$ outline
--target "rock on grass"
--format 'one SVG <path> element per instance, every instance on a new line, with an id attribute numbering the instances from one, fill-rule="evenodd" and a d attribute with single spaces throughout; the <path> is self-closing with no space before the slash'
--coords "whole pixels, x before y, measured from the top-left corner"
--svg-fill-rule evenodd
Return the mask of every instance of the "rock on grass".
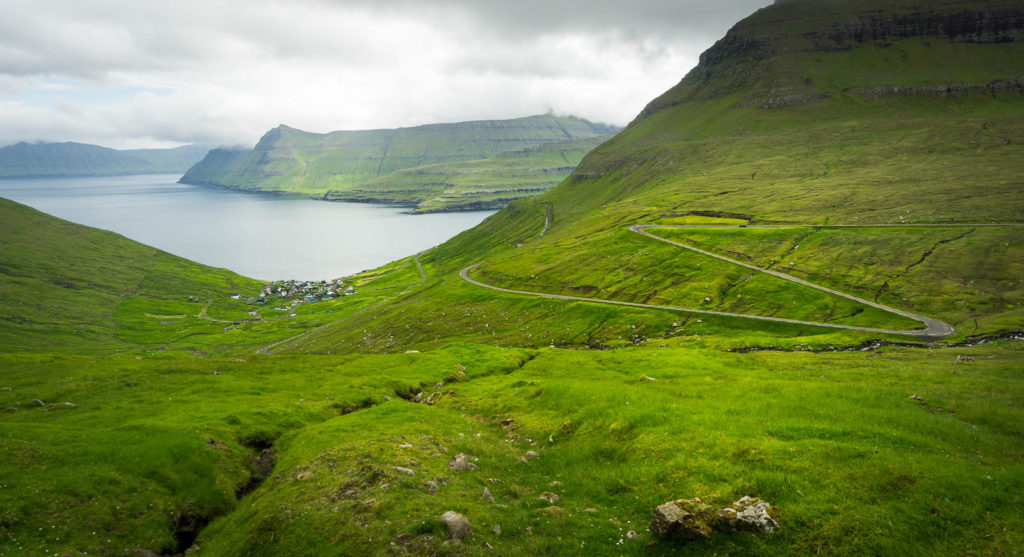
<path id="1" fill-rule="evenodd" d="M 455 540 L 460 540 L 465 537 L 469 536 L 472 532 L 472 527 L 468 520 L 465 516 L 454 511 L 448 511 L 441 515 L 440 520 L 446 527 L 451 538 Z"/>

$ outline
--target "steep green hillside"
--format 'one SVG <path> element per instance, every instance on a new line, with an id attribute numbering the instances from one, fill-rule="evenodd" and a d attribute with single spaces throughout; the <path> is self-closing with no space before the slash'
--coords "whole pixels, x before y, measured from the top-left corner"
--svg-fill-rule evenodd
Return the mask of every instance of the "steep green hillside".
<path id="1" fill-rule="evenodd" d="M 69 142 L 61 143 L 27 143 L 23 142 L 0 148 L 0 178 L 72 176 L 92 176 L 183 172 L 205 156 L 209 148 L 197 145 L 189 145 L 171 149 L 152 149 L 116 150 L 94 145 Z"/>
<path id="2" fill-rule="evenodd" d="M 55 554 L 346 555 L 506 555 L 561 554 L 600 555 L 1013 555 L 1024 543 L 1024 517 L 1019 498 L 1024 479 L 1024 355 L 1024 196 L 1024 92 L 1012 85 L 1024 76 L 1024 8 L 1011 1 L 787 1 L 763 9 L 737 25 L 680 84 L 652 103 L 628 128 L 587 155 L 572 176 L 544 195 L 514 202 L 474 229 L 422 254 L 347 279 L 355 294 L 319 303 L 254 302 L 260 284 L 178 260 L 113 235 L 71 225 L 12 204 L 2 205 L 2 252 L 0 357 L 0 553 Z M 769 500 L 780 527 L 774 534 L 724 533 L 693 543 L 659 539 L 648 530 L 654 507 L 672 499 L 699 497 L 718 508 L 747 495 Z M 462 512 L 473 526 L 471 535 L 456 543 L 438 519 L 446 511 Z M 954 334 L 918 339 L 914 314 L 956 326 Z M 448 464 L 461 453 L 474 465 L 460 472 Z M 58 295 L 66 284 L 77 297 L 68 305 Z M 92 341 L 71 342 L 82 330 Z"/>
<path id="3" fill-rule="evenodd" d="M 175 338 L 221 331 L 225 325 L 198 317 L 207 314 L 229 322 L 248 318 L 248 307 L 230 298 L 232 293 L 257 290 L 262 284 L 222 269 L 210 268 L 143 245 L 116 234 L 63 221 L 11 201 L 0 199 L 0 351 L 47 351 L 70 349 L 109 352 L 152 348 Z M 146 336 L 156 336 L 156 345 L 146 342 Z"/>
<path id="4" fill-rule="evenodd" d="M 837 321 L 892 328 L 899 324 L 862 306 L 668 246 L 625 230 L 636 223 L 794 224 L 793 234 L 766 239 L 754 229 L 737 230 L 727 252 L 756 257 L 761 249 L 784 256 L 780 270 L 884 304 L 943 320 L 959 329 L 956 338 L 1024 328 L 1024 294 L 1019 277 L 1024 231 L 1014 226 L 949 228 L 944 225 L 1023 223 L 1024 210 L 1024 11 L 1014 2 L 917 2 L 887 12 L 879 2 L 793 2 L 768 7 L 740 23 L 675 87 L 654 101 L 629 127 L 588 154 L 572 176 L 548 194 L 517 203 L 423 259 L 439 285 L 394 307 L 377 309 L 389 332 L 377 331 L 366 315 L 356 326 L 370 329 L 357 335 L 344 326 L 312 336 L 306 349 L 363 350 L 431 344 L 440 312 L 463 317 L 445 328 L 463 340 L 568 345 L 626 342 L 810 346 L 865 341 L 859 333 L 704 316 L 683 317 L 668 311 L 622 309 L 487 291 L 461 280 L 456 273 L 470 264 L 481 263 L 469 276 L 508 289 L 824 322 Z M 822 224 L 888 224 L 892 229 L 815 230 Z M 772 92 L 796 85 L 803 93 L 783 99 Z M 919 230 L 899 227 L 908 224 L 939 225 Z"/>
<path id="5" fill-rule="evenodd" d="M 546 115 L 509 120 L 464 122 L 453 124 L 438 124 L 390 130 L 338 131 L 325 134 L 309 133 L 282 125 L 265 134 L 252 151 L 216 149 L 185 174 L 181 181 L 185 183 L 251 190 L 302 193 L 320 197 L 366 199 L 371 197 L 370 181 L 398 171 L 433 164 L 479 161 L 504 152 L 520 150 L 551 142 L 601 137 L 615 130 L 611 127 L 593 123 L 577 118 Z M 540 165 L 523 178 L 530 184 L 537 181 L 537 174 L 543 174 L 550 161 L 547 157 L 513 155 L 518 160 Z M 401 196 L 403 202 L 420 202 L 443 188 L 431 188 L 420 197 Z M 388 199 L 395 186 L 386 181 L 382 185 L 382 198 Z M 572 154 L 579 146 L 569 145 L 557 148 Z M 563 167 L 575 165 L 563 164 L 560 175 L 569 174 Z M 407 180 L 399 178 L 397 183 L 408 184 Z M 483 163 L 488 166 L 504 163 Z"/>
<path id="6" fill-rule="evenodd" d="M 548 142 L 518 150 L 501 153 L 485 159 L 461 162 L 428 165 L 399 170 L 346 189 L 329 191 L 324 198 L 329 200 L 360 201 L 413 204 L 417 206 L 416 212 L 487 209 L 499 209 L 516 199 L 535 196 L 550 190 L 572 172 L 586 154 L 611 136 L 599 136 L 590 138 Z"/>

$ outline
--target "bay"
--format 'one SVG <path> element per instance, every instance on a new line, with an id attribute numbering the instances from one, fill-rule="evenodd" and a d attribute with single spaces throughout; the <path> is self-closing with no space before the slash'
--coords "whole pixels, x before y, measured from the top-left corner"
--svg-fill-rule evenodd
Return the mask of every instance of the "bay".
<path id="1" fill-rule="evenodd" d="M 372 204 L 327 202 L 298 197 L 228 191 L 176 183 L 180 174 L 162 174 L 109 177 L 0 179 L 0 195 L 66 220 L 116 232 L 132 239 L 182 257 L 263 280 L 299 279 L 316 280 L 336 278 L 376 267 L 430 248 L 481 222 L 495 211 L 483 211 L 410 215 L 407 208 Z"/>

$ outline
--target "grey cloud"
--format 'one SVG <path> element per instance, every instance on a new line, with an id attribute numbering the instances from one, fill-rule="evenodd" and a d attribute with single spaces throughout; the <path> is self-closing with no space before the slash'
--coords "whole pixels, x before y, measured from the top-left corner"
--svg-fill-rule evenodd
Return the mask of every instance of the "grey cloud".
<path id="1" fill-rule="evenodd" d="M 282 122 L 316 131 L 398 126 L 482 118 L 507 118 L 553 109 L 618 124 L 627 123 L 649 100 L 682 78 L 700 53 L 739 19 L 768 4 L 770 0 L 697 1 L 693 0 L 298 0 L 0 0 L 0 144 L 24 139 L 87 140 L 130 146 L 133 137 L 142 143 L 199 141 L 252 144 L 265 129 Z M 132 87 L 168 91 L 155 97 L 143 96 L 80 107 L 60 100 L 45 108 L 23 100 L 47 80 L 67 81 L 102 96 L 105 89 Z"/>

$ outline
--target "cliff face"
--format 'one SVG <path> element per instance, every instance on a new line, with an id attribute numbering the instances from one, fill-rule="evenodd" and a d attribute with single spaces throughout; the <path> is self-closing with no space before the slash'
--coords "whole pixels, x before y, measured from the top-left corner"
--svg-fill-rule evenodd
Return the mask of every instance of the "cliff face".
<path id="1" fill-rule="evenodd" d="M 847 214 L 861 212 L 860 220 L 899 221 L 894 206 L 914 207 L 932 219 L 990 218 L 1016 222 L 1024 208 L 1024 197 L 1019 195 L 1024 168 L 1020 147 L 1024 125 L 1024 4 L 1017 0 L 787 0 L 762 9 L 735 25 L 723 38 L 701 56 L 700 63 L 675 86 L 651 102 L 627 128 L 587 155 L 571 177 L 549 195 L 560 200 L 555 210 L 582 214 L 638 195 L 689 210 L 771 215 L 783 219 L 827 214 L 834 206 L 825 201 L 841 199 Z"/>
<path id="2" fill-rule="evenodd" d="M 481 121 L 430 125 L 389 130 L 342 131 L 323 134 L 309 133 L 282 125 L 266 133 L 251 151 L 215 151 L 185 174 L 181 182 L 236 188 L 324 195 L 330 191 L 342 191 L 358 187 L 374 179 L 400 170 L 427 165 L 486 159 L 497 154 L 554 141 L 592 138 L 612 132 L 615 128 L 572 117 L 558 117 L 547 115 L 500 121 Z"/>
<path id="3" fill-rule="evenodd" d="M 738 93 L 755 100 L 753 104 L 768 107 L 813 102 L 843 89 L 856 88 L 865 90 L 893 86 L 928 87 L 953 86 L 997 80 L 1024 81 L 1024 75 L 1007 75 L 1002 71 L 978 72 L 982 69 L 952 65 L 941 54 L 968 44 L 981 47 L 1024 42 L 1024 4 L 1014 0 L 957 1 L 949 0 L 896 2 L 875 0 L 787 0 L 761 10 L 736 25 L 700 58 L 700 62 L 678 85 L 650 103 L 642 113 L 642 117 L 682 102 L 719 98 Z"/>

